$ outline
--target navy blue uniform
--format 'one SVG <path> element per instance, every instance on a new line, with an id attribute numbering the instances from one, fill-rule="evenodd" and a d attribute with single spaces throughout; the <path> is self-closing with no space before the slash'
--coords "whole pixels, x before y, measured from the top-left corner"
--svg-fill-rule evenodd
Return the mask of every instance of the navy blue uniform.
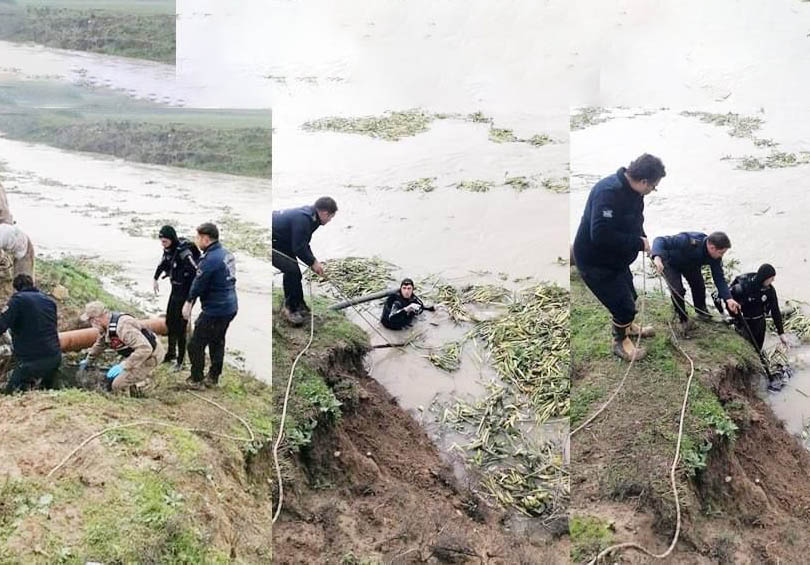
<path id="1" fill-rule="evenodd" d="M 635 303 L 637 296 L 634 286 L 632 274 L 629 267 L 644 248 L 642 237 L 646 237 L 643 226 L 644 218 L 644 205 L 643 196 L 632 189 L 624 174 L 626 170 L 623 166 L 615 174 L 601 180 L 591 189 L 575 239 L 573 249 L 576 265 L 586 285 L 611 313 L 615 324 L 624 326 L 632 322 L 636 314 Z"/>
<path id="2" fill-rule="evenodd" d="M 236 268 L 234 255 L 219 243 L 215 242 L 206 249 L 200 260 L 197 273 L 190 290 L 188 300 L 192 301 L 199 297 L 202 305 L 202 312 L 196 321 L 193 333 L 188 346 L 189 358 L 191 362 L 191 379 L 200 383 L 204 378 L 205 348 L 208 347 L 211 361 L 208 377 L 213 383 L 217 383 L 222 371 L 224 360 L 226 331 L 237 313 L 238 307 L 235 285 L 236 281 Z"/>
<path id="3" fill-rule="evenodd" d="M 304 305 L 304 295 L 302 285 L 302 275 L 298 263 L 294 259 L 298 258 L 310 267 L 314 264 L 315 258 L 309 245 L 314 232 L 321 224 L 317 212 L 313 206 L 302 206 L 302 207 L 279 211 L 274 211 L 272 217 L 272 264 L 283 272 L 283 284 L 285 299 L 285 305 L 290 312 L 299 311 Z"/>
<path id="4" fill-rule="evenodd" d="M 53 300 L 35 288 L 20 290 L 12 295 L 5 311 L 0 316 L 0 334 L 10 329 L 17 364 L 6 386 L 7 394 L 33 385 L 36 379 L 41 378 L 44 387 L 51 387 L 61 362 L 61 349 L 59 343 L 57 321 L 57 306 Z"/>
<path id="5" fill-rule="evenodd" d="M 705 285 L 701 271 L 702 265 L 709 265 L 715 285 L 721 298 L 727 300 L 732 297 L 724 277 L 722 258 L 714 259 L 709 255 L 707 244 L 708 236 L 700 232 L 683 232 L 676 235 L 657 237 L 652 244 L 651 257 L 661 257 L 664 267 L 664 276 L 672 291 L 671 296 L 673 304 L 680 320 L 684 321 L 688 318 L 683 297 L 685 293 L 682 278 L 686 279 L 690 287 L 695 308 L 700 313 L 708 314 L 705 297 Z"/>
<path id="6" fill-rule="evenodd" d="M 784 333 L 783 321 L 775 288 L 771 285 L 765 288 L 757 278 L 757 273 L 747 273 L 738 276 L 732 281 L 730 291 L 732 297 L 741 305 L 743 320 L 738 316 L 734 318 L 737 331 L 752 343 L 759 351 L 763 348 L 766 331 L 766 317 L 770 312 L 779 335 Z"/>

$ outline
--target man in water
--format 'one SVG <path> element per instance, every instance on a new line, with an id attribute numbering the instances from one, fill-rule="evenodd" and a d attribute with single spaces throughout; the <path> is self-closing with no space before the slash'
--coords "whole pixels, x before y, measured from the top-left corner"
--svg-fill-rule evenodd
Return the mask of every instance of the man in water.
<path id="1" fill-rule="evenodd" d="M 711 316 L 706 308 L 706 298 L 705 285 L 701 269 L 703 265 L 709 265 L 719 297 L 725 302 L 730 312 L 734 313 L 738 311 L 739 305 L 731 296 L 724 275 L 721 258 L 732 245 L 728 237 L 724 232 L 714 232 L 708 235 L 698 232 L 683 232 L 676 235 L 656 237 L 653 242 L 651 256 L 659 273 L 663 275 L 671 292 L 671 299 L 683 333 L 694 328 L 694 321 L 689 318 L 685 307 L 683 278 L 688 282 L 697 316 L 704 321 L 710 320 Z"/>
<path id="2" fill-rule="evenodd" d="M 762 264 L 757 271 L 740 275 L 732 281 L 730 290 L 731 294 L 741 307 L 741 313 L 733 318 L 737 331 L 751 343 L 761 355 L 766 333 L 766 317 L 770 312 L 782 344 L 789 345 L 789 338 L 785 333 L 777 296 L 773 283 L 776 275 L 774 267 L 769 264 Z M 780 377 L 768 373 L 769 381 L 768 390 L 775 392 L 780 391 L 783 385 Z"/>
<path id="3" fill-rule="evenodd" d="M 80 364 L 80 369 L 85 369 L 108 348 L 119 354 L 124 360 L 114 366 L 107 372 L 107 378 L 112 380 L 111 388 L 114 393 L 132 394 L 136 389 L 146 387 L 151 379 L 151 374 L 163 358 L 165 351 L 157 335 L 131 315 L 121 312 L 111 312 L 99 300 L 87 304 L 81 319 L 90 323 L 98 332 L 98 337 L 85 359 Z"/>
<path id="4" fill-rule="evenodd" d="M 29 388 L 40 378 L 43 388 L 51 388 L 61 363 L 61 353 L 57 325 L 57 306 L 55 302 L 36 288 L 31 277 L 26 274 L 19 274 L 13 280 L 13 286 L 16 291 L 11 297 L 4 312 L 0 316 L 0 333 L 10 330 L 12 338 L 13 348 L 17 363 L 6 386 L 6 394 Z"/>
<path id="5" fill-rule="evenodd" d="M 171 280 L 171 293 L 168 301 L 166 315 L 166 322 L 168 333 L 168 350 L 162 362 L 166 363 L 176 360 L 175 371 L 182 370 L 186 349 L 186 341 L 187 321 L 182 315 L 182 310 L 190 292 L 191 286 L 196 274 L 200 253 L 194 244 L 182 238 L 178 238 L 176 231 L 173 226 L 165 225 L 159 230 L 159 237 L 163 250 L 163 255 L 154 275 L 153 286 L 156 295 L 159 289 L 159 279 L 162 273 Z"/>
<path id="6" fill-rule="evenodd" d="M 630 338 L 640 335 L 644 337 L 653 335 L 653 329 L 634 323 L 636 312 L 635 303 L 637 296 L 630 267 L 640 252 L 649 252 L 650 248 L 643 225 L 644 197 L 654 191 L 666 173 L 662 161 L 653 155 L 643 154 L 626 167 L 620 168 L 615 174 L 601 180 L 591 189 L 575 239 L 573 249 L 577 267 L 586 285 L 611 314 L 614 341 L 612 353 L 627 361 L 642 359 L 646 354 L 645 348 L 637 348 Z"/>
<path id="7" fill-rule="evenodd" d="M 236 289 L 236 267 L 234 255 L 219 242 L 219 232 L 217 226 L 211 223 L 203 223 L 197 229 L 197 245 L 203 252 L 183 310 L 183 316 L 186 320 L 190 319 L 193 303 L 199 297 L 202 304 L 202 311 L 195 323 L 194 329 L 188 348 L 191 365 L 191 373 L 186 382 L 195 386 L 204 381 L 205 350 L 207 346 L 211 363 L 205 385 L 216 386 L 223 370 L 226 333 L 238 310 L 238 303 Z"/>
<path id="8" fill-rule="evenodd" d="M 402 280 L 399 291 L 388 296 L 385 303 L 381 316 L 381 322 L 384 327 L 393 330 L 400 330 L 409 327 L 413 322 L 416 316 L 420 314 L 425 308 L 423 303 L 414 293 L 414 284 L 411 278 L 406 278 Z"/>
<path id="9" fill-rule="evenodd" d="M 302 325 L 310 308 L 305 304 L 302 283 L 302 274 L 296 259 L 301 260 L 317 274 L 324 277 L 323 265 L 315 258 L 310 247 L 310 242 L 313 234 L 320 226 L 328 224 L 339 210 L 335 201 L 332 197 L 321 197 L 313 205 L 272 212 L 272 264 L 283 272 L 284 306 L 282 313 L 291 325 Z"/>

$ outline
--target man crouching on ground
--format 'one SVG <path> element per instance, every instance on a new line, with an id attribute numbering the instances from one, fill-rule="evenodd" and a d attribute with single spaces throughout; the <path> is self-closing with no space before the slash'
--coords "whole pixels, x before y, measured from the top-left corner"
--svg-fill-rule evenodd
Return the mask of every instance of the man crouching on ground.
<path id="1" fill-rule="evenodd" d="M 150 329 L 145 327 L 131 315 L 119 312 L 110 312 L 101 302 L 95 301 L 86 305 L 81 319 L 90 323 L 99 333 L 95 343 L 89 351 L 85 360 L 79 364 L 83 370 L 108 348 L 112 349 L 125 359 L 114 366 L 107 372 L 107 378 L 112 380 L 112 392 L 117 393 L 132 393 L 132 387 L 143 388 L 150 382 L 152 372 L 163 358 L 165 351 L 159 339 Z"/>

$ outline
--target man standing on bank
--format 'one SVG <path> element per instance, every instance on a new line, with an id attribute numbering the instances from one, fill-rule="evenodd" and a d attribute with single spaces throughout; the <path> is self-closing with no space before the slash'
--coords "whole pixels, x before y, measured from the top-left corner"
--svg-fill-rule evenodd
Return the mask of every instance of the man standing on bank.
<path id="1" fill-rule="evenodd" d="M 591 189 L 575 239 L 573 249 L 576 265 L 585 283 L 597 298 L 611 313 L 614 339 L 613 353 L 626 361 L 642 359 L 646 354 L 645 348 L 637 348 L 630 338 L 640 335 L 646 337 L 653 335 L 652 327 L 641 328 L 635 321 L 637 296 L 630 267 L 641 251 L 649 253 L 650 247 L 644 229 L 644 196 L 654 191 L 666 173 L 662 161 L 657 157 L 645 153 L 632 162 L 627 168 L 621 167 L 615 174 L 601 180 Z"/>
<path id="2" fill-rule="evenodd" d="M 236 288 L 236 267 L 234 255 L 219 242 L 219 232 L 217 226 L 211 223 L 203 223 L 197 229 L 196 245 L 203 252 L 187 300 L 183 308 L 183 316 L 186 320 L 190 319 L 192 308 L 197 298 L 201 299 L 202 311 L 195 323 L 193 333 L 188 346 L 189 357 L 191 364 L 191 373 L 187 381 L 191 385 L 197 386 L 205 381 L 206 386 L 216 386 L 223 369 L 226 331 L 238 312 Z M 206 346 L 208 348 L 211 363 L 206 380 L 204 376 Z"/>
<path id="3" fill-rule="evenodd" d="M 702 273 L 702 265 L 709 265 L 719 297 L 723 300 L 731 313 L 736 314 L 740 306 L 732 297 L 725 279 L 722 263 L 722 257 L 731 246 L 730 238 L 723 232 L 714 232 L 708 235 L 698 232 L 683 232 L 676 235 L 656 237 L 653 242 L 651 254 L 659 274 L 663 274 L 671 291 L 671 299 L 676 313 L 680 321 L 681 331 L 685 333 L 694 328 L 694 320 L 689 318 L 685 307 L 683 277 L 688 282 L 698 318 L 704 321 L 710 320 L 711 316 L 706 308 L 706 298 L 705 285 Z"/>
<path id="4" fill-rule="evenodd" d="M 164 225 L 159 232 L 159 237 L 163 250 L 162 258 L 155 272 L 153 284 L 155 295 L 159 289 L 159 279 L 162 273 L 171 280 L 171 293 L 167 304 L 166 319 L 168 334 L 168 350 L 164 359 L 164 363 L 175 361 L 175 371 L 181 371 L 186 351 L 186 341 L 187 321 L 182 314 L 182 309 L 190 292 L 191 286 L 196 274 L 200 253 L 194 244 L 182 238 L 178 238 L 175 228 L 169 225 Z"/>
<path id="5" fill-rule="evenodd" d="M 283 313 L 288 322 L 294 325 L 301 325 L 305 320 L 305 315 L 310 311 L 304 300 L 302 284 L 302 274 L 296 259 L 301 260 L 317 274 L 323 277 L 324 271 L 322 264 L 315 258 L 309 245 L 313 234 L 320 226 L 328 224 L 337 212 L 338 208 L 334 199 L 330 197 L 321 197 L 313 205 L 272 212 L 272 265 L 283 272 L 284 305 Z"/>

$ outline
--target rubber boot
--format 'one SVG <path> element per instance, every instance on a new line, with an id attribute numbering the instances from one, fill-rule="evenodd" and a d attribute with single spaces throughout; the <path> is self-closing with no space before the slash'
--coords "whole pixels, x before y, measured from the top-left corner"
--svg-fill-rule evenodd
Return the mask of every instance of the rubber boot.
<path id="1" fill-rule="evenodd" d="M 679 323 L 679 329 L 682 336 L 686 336 L 688 333 L 696 328 L 696 324 L 693 318 L 688 318 L 685 320 L 681 320 Z"/>
<path id="2" fill-rule="evenodd" d="M 778 377 L 774 377 L 774 378 L 770 380 L 767 389 L 771 392 L 777 392 L 781 391 L 784 385 L 782 379 Z"/>
<path id="3" fill-rule="evenodd" d="M 637 337 L 640 331 L 642 338 L 654 337 L 655 331 L 652 326 L 641 326 L 637 323 L 633 322 L 626 329 L 626 335 L 629 337 Z"/>
<path id="4" fill-rule="evenodd" d="M 282 313 L 287 322 L 291 325 L 297 327 L 302 325 L 305 320 L 303 315 L 299 311 L 292 312 L 286 307 L 282 308 Z"/>
<path id="5" fill-rule="evenodd" d="M 613 329 L 614 342 L 613 347 L 613 353 L 624 360 L 627 361 L 639 360 L 646 356 L 646 349 L 642 347 L 636 347 L 634 342 L 627 335 L 627 327 L 618 326 L 614 324 Z"/>

